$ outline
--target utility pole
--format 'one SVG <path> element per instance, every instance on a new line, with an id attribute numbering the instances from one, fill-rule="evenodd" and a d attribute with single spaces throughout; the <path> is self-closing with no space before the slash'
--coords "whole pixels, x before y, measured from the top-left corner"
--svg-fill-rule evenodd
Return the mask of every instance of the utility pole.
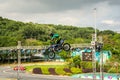
<path id="1" fill-rule="evenodd" d="M 104 76 L 103 71 L 104 73 L 103 64 L 103 52 L 101 51 L 103 46 L 103 43 L 102 36 L 99 36 L 99 44 L 98 44 L 100 51 L 99 49 L 100 55 L 100 72 L 101 80 L 104 80 Z"/>
<path id="2" fill-rule="evenodd" d="M 94 41 L 92 41 L 91 44 L 93 48 L 92 55 L 92 61 L 93 73 L 93 80 L 96 80 L 96 48 L 95 50 L 96 46 L 96 42 Z M 94 38 L 94 35 L 93 36 Z"/>
<path id="3" fill-rule="evenodd" d="M 92 58 L 93 65 L 93 80 L 96 80 L 96 48 L 95 50 L 97 40 L 97 36 L 96 23 L 96 8 L 92 9 L 94 10 L 94 27 L 95 29 L 94 40 L 93 53 L 93 57 L 92 55 L 93 59 Z"/>
<path id="4" fill-rule="evenodd" d="M 17 80 L 20 80 L 20 70 L 21 58 L 21 51 L 20 53 L 21 45 L 21 41 L 18 41 L 18 47 L 17 45 L 18 53 L 18 64 L 17 68 L 18 66 L 17 75 Z"/>
<path id="5" fill-rule="evenodd" d="M 103 54 L 104 53 L 100 52 L 100 70 L 101 80 L 104 80 L 103 71 Z"/>
<path id="6" fill-rule="evenodd" d="M 97 41 L 97 34 L 96 23 L 96 10 L 98 9 L 94 8 L 94 22 L 95 34 L 95 41 Z"/>

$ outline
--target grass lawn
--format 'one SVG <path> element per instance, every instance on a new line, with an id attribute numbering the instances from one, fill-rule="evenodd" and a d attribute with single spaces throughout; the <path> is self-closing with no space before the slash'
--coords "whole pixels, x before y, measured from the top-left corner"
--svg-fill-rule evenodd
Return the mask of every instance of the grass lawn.
<path id="1" fill-rule="evenodd" d="M 52 68 L 54 68 L 56 73 L 59 75 L 70 75 L 78 73 L 81 73 L 81 69 L 77 68 L 73 68 L 75 67 L 69 69 L 73 72 L 72 73 L 66 72 L 62 69 L 66 68 L 70 68 L 69 67 L 66 62 L 45 62 L 43 63 L 39 63 L 41 64 L 35 63 L 37 64 L 33 63 L 35 64 L 28 64 L 24 67 L 26 67 L 26 72 L 31 73 L 33 73 L 33 69 L 37 68 L 38 70 L 41 69 L 42 70 L 42 74 L 50 75 L 49 69 Z"/>
<path id="2" fill-rule="evenodd" d="M 45 70 L 45 69 L 52 68 L 68 68 L 68 65 L 66 65 L 66 62 L 43 62 L 39 63 L 34 63 L 22 64 L 26 67 L 26 71 L 32 73 L 32 70 L 35 68 L 41 68 Z"/>

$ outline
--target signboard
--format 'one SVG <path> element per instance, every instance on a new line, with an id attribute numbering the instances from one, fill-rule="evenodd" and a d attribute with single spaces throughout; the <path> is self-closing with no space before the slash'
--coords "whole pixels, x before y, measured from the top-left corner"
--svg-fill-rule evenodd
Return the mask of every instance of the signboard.
<path id="1" fill-rule="evenodd" d="M 85 61 L 92 61 L 92 52 L 83 52 L 82 55 L 82 60 Z"/>

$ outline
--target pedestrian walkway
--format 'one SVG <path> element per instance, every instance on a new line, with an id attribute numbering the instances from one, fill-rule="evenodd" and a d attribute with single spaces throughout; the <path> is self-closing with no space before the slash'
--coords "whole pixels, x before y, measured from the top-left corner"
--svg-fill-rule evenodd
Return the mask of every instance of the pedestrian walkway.
<path id="1" fill-rule="evenodd" d="M 0 78 L 0 80 L 16 80 L 18 79 L 8 78 Z"/>

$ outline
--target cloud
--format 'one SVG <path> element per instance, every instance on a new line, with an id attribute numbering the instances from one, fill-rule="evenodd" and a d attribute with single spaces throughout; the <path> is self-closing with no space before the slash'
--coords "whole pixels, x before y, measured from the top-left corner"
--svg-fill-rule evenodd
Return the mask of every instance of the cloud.
<path id="1" fill-rule="evenodd" d="M 77 18 L 71 17 L 63 17 L 58 20 L 58 21 L 63 24 L 68 25 L 68 24 L 71 25 L 76 25 L 77 24 L 79 20 Z"/>
<path id="2" fill-rule="evenodd" d="M 120 5 L 120 0 L 105 0 L 108 1 L 109 4 L 112 5 Z"/>
<path id="3" fill-rule="evenodd" d="M 48 10 L 46 10 L 48 6 L 40 2 L 37 2 L 33 0 L 28 0 L 30 1 L 26 0 L 18 0 L 20 1 L 16 0 L 8 0 L 6 3 L 5 1 L 3 5 L 4 9 L 3 11 L 5 12 L 14 13 L 12 12 L 17 13 L 30 13 L 28 14 L 33 13 L 35 13 L 47 11 Z M 6 5 L 5 6 L 5 4 L 6 4 Z"/>
<path id="4" fill-rule="evenodd" d="M 106 20 L 102 21 L 103 24 L 107 24 L 112 25 L 116 23 L 112 20 Z"/>
<path id="5" fill-rule="evenodd" d="M 94 5 L 96 2 L 96 4 L 102 1 L 105 1 L 103 0 L 99 1 L 101 0 L 68 0 L 70 1 L 66 0 L 28 0 L 30 1 L 26 0 L 18 0 L 20 1 L 16 0 L 6 0 L 4 1 L 2 0 L 0 4 L 1 4 L 5 5 L 4 6 L 4 11 L 8 12 L 12 12 L 27 13 L 37 13 L 41 12 L 39 13 L 54 12 L 62 11 L 71 10 L 78 9 L 88 6 Z M 8 4 L 6 5 L 3 4 Z"/>
<path id="6" fill-rule="evenodd" d="M 120 14 L 119 16 L 120 10 L 120 0 L 0 0 L 0 16 L 15 20 L 26 22 L 44 23 L 53 24 L 61 24 L 77 26 L 94 26 L 94 20 L 93 9 L 96 8 L 97 8 L 97 17 L 96 21 L 98 28 L 107 29 L 106 27 L 101 27 L 105 24 L 106 24 L 105 26 L 112 24 L 115 25 L 115 24 L 119 24 L 120 20 Z M 112 29 L 112 26 L 108 28 Z"/>
<path id="7" fill-rule="evenodd" d="M 112 27 L 110 28 L 115 27 L 113 28 L 117 27 L 115 28 L 120 30 L 119 28 L 120 24 L 120 21 L 109 20 L 105 20 L 101 22 L 103 23 L 101 24 L 109 26 L 109 28 Z"/>
<path id="8" fill-rule="evenodd" d="M 1 6 L 2 4 L 2 8 L 0 8 L 1 9 L 3 10 L 1 11 L 7 12 L 14 13 L 12 12 L 21 13 L 30 13 L 28 14 L 33 13 L 46 13 L 50 12 L 48 13 L 52 12 L 50 13 L 55 12 L 68 11 L 71 10 L 76 10 L 80 9 L 79 10 L 87 7 L 87 8 L 98 4 L 106 2 L 110 5 L 113 4 L 111 5 L 115 5 L 120 4 L 120 1 L 118 0 L 113 0 L 115 1 L 111 0 L 18 0 L 20 1 L 16 0 L 1 0 L 0 3 Z"/>

